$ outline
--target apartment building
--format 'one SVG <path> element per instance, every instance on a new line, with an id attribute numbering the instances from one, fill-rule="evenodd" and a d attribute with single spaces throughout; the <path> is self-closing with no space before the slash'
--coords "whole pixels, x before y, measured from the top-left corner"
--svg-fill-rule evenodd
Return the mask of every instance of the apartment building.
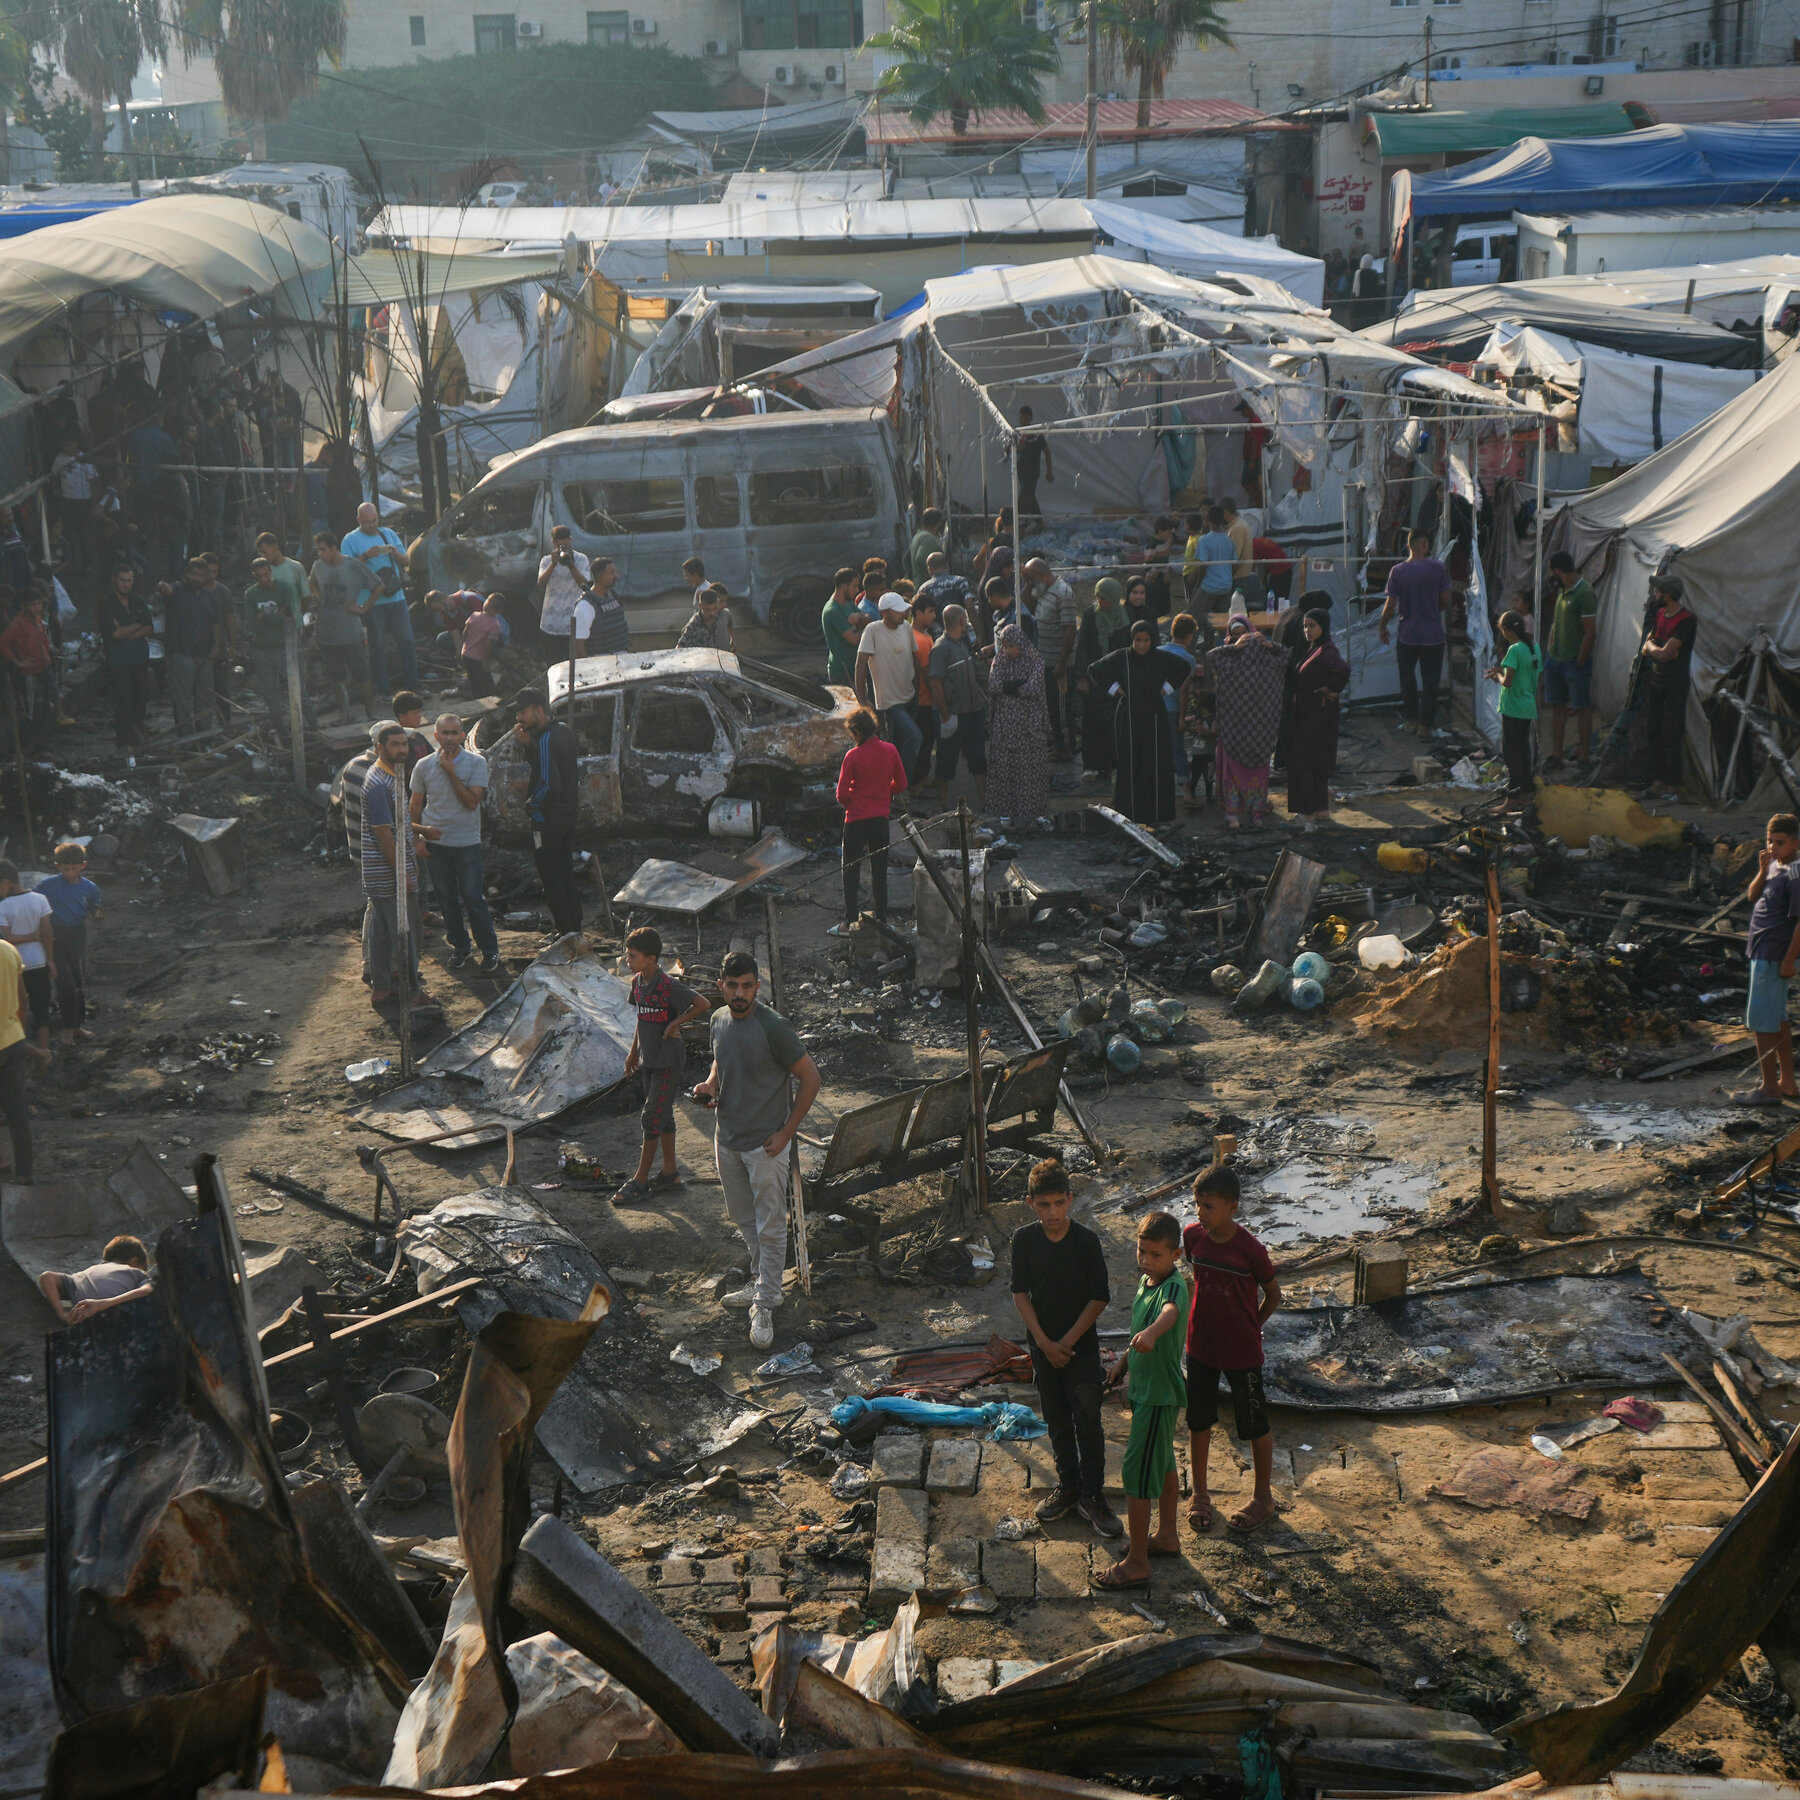
<path id="1" fill-rule="evenodd" d="M 1227 99 L 1270 111 L 1332 104 L 1422 68 L 1428 51 L 1434 68 L 1452 73 L 1465 65 L 1631 63 L 1644 70 L 1706 69 L 1791 61 L 1791 43 L 1765 46 L 1757 36 L 1763 11 L 1746 0 L 1712 0 L 1711 6 L 1605 10 L 1606 0 L 1245 0 L 1225 7 L 1233 46 L 1184 46 L 1166 87 L 1170 98 Z M 706 61 L 722 85 L 734 79 L 785 101 L 872 90 L 881 72 L 881 57 L 863 44 L 887 25 L 887 0 L 628 0 L 628 4 L 597 7 L 571 0 L 349 0 L 346 63 L 360 69 L 470 53 L 501 54 L 539 42 L 580 42 L 630 48 L 658 44 Z M 1061 72 L 1046 84 L 1046 99 L 1073 102 L 1086 92 L 1085 61 L 1074 0 L 1036 0 L 1037 24 L 1065 40 Z M 1107 76 L 1109 91 L 1124 98 L 1133 86 L 1121 69 Z"/>

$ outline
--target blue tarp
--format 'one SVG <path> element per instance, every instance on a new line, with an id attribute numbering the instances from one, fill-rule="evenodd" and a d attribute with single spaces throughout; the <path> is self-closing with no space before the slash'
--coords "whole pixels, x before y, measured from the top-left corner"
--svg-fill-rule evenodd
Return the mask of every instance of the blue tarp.
<path id="1" fill-rule="evenodd" d="M 1750 206 L 1800 197 L 1800 120 L 1749 124 L 1661 125 L 1610 138 L 1555 140 L 1526 137 L 1510 148 L 1439 173 L 1396 173 L 1393 193 L 1396 234 L 1407 217 L 1455 215 L 1484 219 L 1518 210 L 1538 212 L 1589 211 L 1701 205 Z"/>
<path id="2" fill-rule="evenodd" d="M 45 227 L 73 222 L 138 203 L 128 199 L 118 201 L 106 200 L 66 205 L 38 205 L 28 204 L 0 209 L 0 241 L 21 236 Z"/>

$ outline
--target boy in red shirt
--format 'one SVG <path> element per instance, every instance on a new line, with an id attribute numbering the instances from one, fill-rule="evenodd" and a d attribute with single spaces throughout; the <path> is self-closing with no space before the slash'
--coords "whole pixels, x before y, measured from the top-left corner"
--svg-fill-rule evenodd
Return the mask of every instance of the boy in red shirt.
<path id="1" fill-rule="evenodd" d="M 1252 1502 L 1226 1520 L 1232 1532 L 1248 1533 L 1267 1523 L 1277 1512 L 1272 1490 L 1273 1436 L 1264 1401 L 1262 1325 L 1280 1304 L 1280 1287 L 1266 1247 L 1235 1223 L 1241 1188 L 1235 1170 L 1216 1165 L 1201 1172 L 1193 1185 L 1197 1218 L 1183 1233 L 1183 1253 L 1193 1272 L 1194 1290 L 1187 1335 L 1187 1406 L 1192 1474 L 1189 1520 L 1197 1532 L 1207 1532 L 1216 1519 L 1206 1482 L 1211 1430 L 1218 1417 L 1218 1381 L 1222 1374 L 1230 1387 L 1238 1437 L 1250 1441 L 1255 1484 Z"/>
<path id="2" fill-rule="evenodd" d="M 623 944 L 632 976 L 629 999 L 638 1019 L 636 1038 L 625 1065 L 626 1077 L 642 1072 L 645 1098 L 641 1116 L 643 1139 L 636 1175 L 614 1195 L 614 1206 L 631 1207 L 649 1204 L 653 1192 L 678 1187 L 675 1098 L 679 1092 L 685 1052 L 681 1039 L 682 1026 L 713 1011 L 709 1001 L 659 968 L 663 942 L 657 929 L 645 925 L 628 933 Z M 657 1178 L 650 1176 L 658 1143 L 662 1152 L 662 1172 Z"/>
<path id="3" fill-rule="evenodd" d="M 0 656 L 20 675 L 26 677 L 41 675 L 50 665 L 52 650 L 45 624 L 45 606 L 41 594 L 28 589 L 19 611 L 0 635 Z"/>
<path id="4" fill-rule="evenodd" d="M 846 725 L 857 743 L 843 758 L 835 795 L 845 814 L 842 850 L 845 927 L 858 918 L 862 862 L 869 861 L 875 916 L 885 921 L 888 913 L 887 865 L 892 799 L 908 787 L 907 771 L 895 745 L 879 738 L 876 717 L 865 708 L 851 714 Z"/>

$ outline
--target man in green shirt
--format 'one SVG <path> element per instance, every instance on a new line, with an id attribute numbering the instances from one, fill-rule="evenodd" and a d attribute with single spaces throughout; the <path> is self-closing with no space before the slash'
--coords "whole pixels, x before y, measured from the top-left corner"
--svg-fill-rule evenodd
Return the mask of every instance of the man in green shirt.
<path id="1" fill-rule="evenodd" d="M 1124 1557 L 1091 1580 L 1093 1588 L 1108 1591 L 1148 1588 L 1151 1578 L 1151 1554 L 1176 1555 L 1180 1548 L 1177 1514 L 1179 1491 L 1174 1444 L 1177 1420 L 1187 1401 L 1182 1356 L 1189 1300 L 1186 1286 L 1178 1270 L 1182 1238 L 1179 1222 L 1167 1212 L 1155 1212 L 1143 1219 L 1136 1239 L 1140 1281 L 1133 1300 L 1129 1351 L 1113 1371 L 1127 1370 L 1132 1419 L 1121 1478 L 1127 1499 L 1129 1546 Z M 1158 1506 L 1157 1533 L 1149 1534 L 1152 1503 Z"/>
<path id="2" fill-rule="evenodd" d="M 940 509 L 928 507 L 921 516 L 921 525 L 910 541 L 906 559 L 908 572 L 915 585 L 922 584 L 928 577 L 927 559 L 931 554 L 943 551 L 944 518 Z"/>
<path id="3" fill-rule="evenodd" d="M 1553 753 L 1548 762 L 1561 763 L 1567 714 L 1572 710 L 1576 718 L 1580 760 L 1585 763 L 1590 755 L 1592 728 L 1591 675 L 1596 633 L 1597 598 L 1590 584 L 1578 575 L 1573 557 L 1567 552 L 1556 552 L 1550 559 L 1550 572 L 1558 590 L 1544 647 L 1542 694 L 1550 713 Z"/>
<path id="4" fill-rule="evenodd" d="M 270 728 L 284 739 L 289 722 L 287 636 L 290 627 L 297 636 L 303 627 L 305 597 L 311 592 L 300 565 L 295 559 L 283 558 L 280 571 L 287 579 L 277 579 L 278 572 L 267 554 L 259 554 L 251 564 L 252 583 L 242 596 L 241 619 L 249 656 L 252 684 L 268 711 Z M 305 725 L 316 728 L 317 721 L 305 693 L 302 661 L 301 700 Z"/>
<path id="5" fill-rule="evenodd" d="M 854 598 L 861 579 L 858 570 L 845 567 L 835 572 L 833 595 L 822 610 L 821 627 L 827 658 L 826 683 L 854 688 L 857 647 L 869 619 L 855 610 Z"/>

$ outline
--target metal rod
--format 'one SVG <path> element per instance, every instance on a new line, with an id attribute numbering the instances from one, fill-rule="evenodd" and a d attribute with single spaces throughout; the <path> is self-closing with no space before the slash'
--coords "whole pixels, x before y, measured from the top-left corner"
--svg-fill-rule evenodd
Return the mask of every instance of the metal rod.
<path id="1" fill-rule="evenodd" d="M 789 1183 L 795 1247 L 796 1270 L 803 1292 L 810 1297 L 812 1289 L 803 1180 L 798 1143 L 791 1146 Z M 764 895 L 766 939 L 771 1001 L 776 1012 L 782 1014 L 785 995 L 775 901 L 772 896 Z M 788 1087 L 791 1108 L 795 1097 L 796 1084 L 790 1075 Z"/>
<path id="2" fill-rule="evenodd" d="M 399 1002 L 398 1032 L 400 1052 L 400 1071 L 403 1078 L 411 1078 L 415 1072 L 411 1014 L 413 994 L 411 963 L 412 940 L 407 872 L 411 839 L 410 799 L 405 780 L 396 774 L 395 824 L 396 940 L 399 955 L 395 989 Z"/>
<path id="3" fill-rule="evenodd" d="M 985 1104 L 981 1060 L 981 1037 L 976 960 L 976 930 L 971 868 L 970 815 L 965 801 L 958 804 L 962 896 L 962 960 L 971 1102 L 970 1114 L 977 1212 L 985 1214 L 989 1207 Z M 1014 482 L 1016 508 L 1017 479 L 1015 455 Z M 1015 537 L 1015 571 L 1018 566 Z"/>
<path id="4" fill-rule="evenodd" d="M 1084 194 L 1087 199 L 1093 200 L 1097 194 L 1098 80 L 1098 33 L 1097 0 L 1087 0 L 1086 15 L 1085 176 Z"/>
<path id="5" fill-rule="evenodd" d="M 1736 768 L 1748 724 L 1748 715 L 1741 715 L 1724 775 L 1715 794 L 1716 803 L 1722 807 L 1728 805 Z M 1758 631 L 1754 658 L 1744 692 L 1744 699 L 1754 705 L 1761 680 L 1767 639 Z"/>
<path id="6" fill-rule="evenodd" d="M 1800 806 L 1800 774 L 1770 732 L 1756 720 L 1748 704 L 1727 689 L 1720 689 L 1718 695 L 1719 699 L 1739 712 L 1749 729 L 1768 755 L 1771 766 L 1775 768 L 1793 802 Z"/>
<path id="7" fill-rule="evenodd" d="M 1501 971 L 1499 941 L 1500 898 L 1497 869 L 1490 863 L 1487 873 L 1488 921 L 1488 1043 L 1483 1102 L 1482 1186 L 1488 1209 L 1497 1218 L 1502 1211 L 1497 1178 L 1497 1094 L 1500 1066 Z"/>
<path id="8" fill-rule="evenodd" d="M 308 788 L 304 725 L 304 680 L 302 654 L 297 623 L 290 614 L 285 621 L 285 654 L 288 712 L 294 785 L 297 791 L 304 794 Z"/>

